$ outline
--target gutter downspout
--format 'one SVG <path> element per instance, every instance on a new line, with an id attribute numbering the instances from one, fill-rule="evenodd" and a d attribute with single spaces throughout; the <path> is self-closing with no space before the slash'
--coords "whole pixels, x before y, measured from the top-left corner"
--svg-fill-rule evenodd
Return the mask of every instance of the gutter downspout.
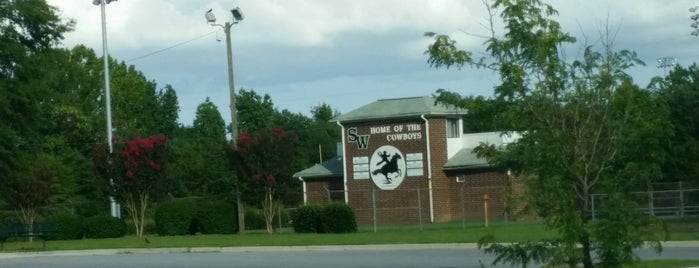
<path id="1" fill-rule="evenodd" d="M 345 131 L 344 126 L 339 122 L 341 121 L 336 121 L 336 124 L 341 127 L 342 149 L 343 171 L 343 182 L 344 194 L 345 204 L 349 204 L 348 192 L 347 185 L 347 157 L 345 149 Z"/>
<path id="2" fill-rule="evenodd" d="M 308 203 L 307 188 L 306 182 L 304 181 L 302 177 L 298 177 L 298 179 L 302 182 L 303 192 L 303 202 L 305 206 Z"/>
<path id="3" fill-rule="evenodd" d="M 419 117 L 424 120 L 425 124 L 426 141 L 427 157 L 428 181 L 429 198 L 430 216 L 430 222 L 434 223 L 434 202 L 433 189 L 432 180 L 431 155 L 431 151 L 430 142 L 431 144 L 430 134 L 429 123 L 424 114 Z"/>

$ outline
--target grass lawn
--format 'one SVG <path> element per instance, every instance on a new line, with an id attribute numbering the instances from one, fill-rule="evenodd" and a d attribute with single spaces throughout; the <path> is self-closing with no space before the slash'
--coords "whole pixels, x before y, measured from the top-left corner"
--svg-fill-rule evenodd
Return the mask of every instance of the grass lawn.
<path id="1" fill-rule="evenodd" d="M 638 267 L 641 268 L 674 268 L 695 267 L 699 267 L 699 260 L 642 260 Z"/>
<path id="2" fill-rule="evenodd" d="M 184 247 L 228 247 L 251 246 L 289 246 L 312 245 L 357 245 L 380 244 L 412 244 L 435 243 L 474 243 L 485 234 L 492 233 L 499 242 L 514 242 L 553 237 L 555 233 L 537 222 L 492 222 L 487 229 L 481 222 L 455 222 L 453 223 L 427 224 L 421 229 L 418 225 L 378 226 L 376 233 L 372 226 L 360 226 L 359 232 L 350 234 L 298 234 L 289 229 L 281 229 L 280 233 L 269 235 L 261 231 L 250 231 L 244 235 L 213 235 L 173 236 L 163 237 L 155 235 L 146 236 L 150 243 L 146 243 L 144 238 L 129 236 L 121 238 L 107 239 L 91 239 L 60 241 L 50 241 L 46 243 L 47 250 L 113 249 L 118 248 L 161 248 Z M 699 240 L 699 222 L 697 218 L 681 220 L 669 221 L 668 226 L 671 240 Z M 41 241 L 36 241 L 32 243 L 17 241 L 6 243 L 4 251 L 32 251 L 41 250 Z"/>

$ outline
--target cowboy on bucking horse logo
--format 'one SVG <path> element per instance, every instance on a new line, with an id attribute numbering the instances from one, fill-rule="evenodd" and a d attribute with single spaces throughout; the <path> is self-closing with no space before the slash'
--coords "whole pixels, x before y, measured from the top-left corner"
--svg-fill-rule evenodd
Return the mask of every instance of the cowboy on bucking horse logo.
<path id="1" fill-rule="evenodd" d="M 404 177 L 403 172 L 406 166 L 405 162 L 401 153 L 397 148 L 389 145 L 384 145 L 376 150 L 373 156 L 371 157 L 370 166 L 375 169 L 371 172 L 372 179 L 378 187 L 384 190 L 391 190 L 396 188 L 402 181 Z"/>

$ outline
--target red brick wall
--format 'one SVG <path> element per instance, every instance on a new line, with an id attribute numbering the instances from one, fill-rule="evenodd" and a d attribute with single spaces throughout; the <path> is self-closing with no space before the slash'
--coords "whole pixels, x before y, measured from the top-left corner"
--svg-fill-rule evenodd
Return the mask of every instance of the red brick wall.
<path id="1" fill-rule="evenodd" d="M 429 222 L 429 201 L 426 189 L 428 188 L 427 173 L 426 135 L 424 121 L 419 119 L 372 122 L 357 124 L 345 125 L 345 132 L 350 128 L 356 128 L 358 135 L 370 135 L 367 149 L 358 148 L 357 143 L 349 142 L 346 133 L 343 143 L 345 147 L 347 171 L 346 170 L 349 205 L 353 207 L 357 216 L 358 222 L 363 223 L 373 222 L 375 206 L 377 210 L 376 216 L 378 222 L 419 222 L 421 214 L 423 222 Z M 411 153 L 423 153 L 423 176 L 405 176 L 401 184 L 394 190 L 380 190 L 371 179 L 354 179 L 353 157 L 364 156 L 371 158 L 377 149 L 384 145 L 390 145 L 396 147 L 405 156 Z M 398 133 L 419 133 L 421 139 L 416 139 L 397 141 L 387 140 L 388 135 Z M 387 126 L 391 128 L 391 133 L 371 134 L 370 127 Z M 406 125 L 416 125 L 420 126 L 420 131 L 407 131 Z M 395 126 L 403 126 L 404 131 L 400 132 L 393 131 Z M 417 196 L 418 189 L 422 189 L 419 200 Z M 375 166 L 369 169 L 374 170 Z M 375 201 L 376 206 L 372 205 Z"/>
<path id="2" fill-rule="evenodd" d="M 504 217 L 504 189 L 507 180 L 505 175 L 488 169 L 472 170 L 446 174 L 442 169 L 447 160 L 446 118 L 429 118 L 429 136 L 425 123 L 421 118 L 411 120 L 378 121 L 344 125 L 345 137 L 343 144 L 345 151 L 348 203 L 355 210 L 359 224 L 372 223 L 375 218 L 378 223 L 430 223 L 429 175 L 427 147 L 427 139 L 429 138 L 433 204 L 435 222 L 442 222 L 464 219 L 483 219 L 483 195 L 488 193 L 489 218 L 495 219 Z M 377 149 L 384 145 L 392 145 L 404 154 L 423 152 L 423 176 L 406 176 L 401 184 L 394 190 L 380 190 L 371 179 L 354 179 L 353 157 L 364 156 L 371 158 Z M 395 125 L 419 124 L 421 138 L 404 141 L 389 141 L 385 133 L 371 134 L 371 127 L 388 126 L 392 129 Z M 349 141 L 347 130 L 356 127 L 356 135 L 371 135 L 366 149 L 358 148 L 357 144 Z M 455 181 L 455 176 L 466 173 L 466 181 L 460 183 Z"/>

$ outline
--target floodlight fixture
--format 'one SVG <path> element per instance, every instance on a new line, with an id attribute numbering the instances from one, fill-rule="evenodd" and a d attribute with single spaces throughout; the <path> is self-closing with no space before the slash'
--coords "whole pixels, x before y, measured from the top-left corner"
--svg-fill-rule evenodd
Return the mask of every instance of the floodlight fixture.
<path id="1" fill-rule="evenodd" d="M 677 59 L 674 57 L 665 57 L 657 59 L 657 68 L 664 68 L 671 67 L 677 64 Z"/>
<path id="2" fill-rule="evenodd" d="M 695 36 L 699 36 L 699 30 L 695 30 L 691 32 L 691 35 Z"/>
<path id="3" fill-rule="evenodd" d="M 689 11 L 692 12 L 696 12 L 698 7 L 699 7 L 699 6 L 696 6 L 689 8 Z"/>
<path id="4" fill-rule="evenodd" d="M 233 16 L 236 23 L 243 20 L 244 18 L 244 17 L 240 8 L 239 7 L 235 7 L 237 8 L 231 9 L 231 12 Z"/>
<path id="5" fill-rule="evenodd" d="M 106 3 L 104 4 L 108 4 L 112 2 L 117 1 L 117 0 L 93 0 L 93 5 L 101 5 L 103 1 Z"/>
<path id="6" fill-rule="evenodd" d="M 695 22 L 691 24 L 691 27 L 696 29 L 697 28 L 699 27 L 699 22 Z"/>
<path id="7" fill-rule="evenodd" d="M 691 16 L 691 19 L 695 21 L 699 20 L 699 14 L 694 14 L 696 15 Z"/>
<path id="8" fill-rule="evenodd" d="M 212 9 L 211 9 L 205 13 L 205 17 L 207 21 L 207 23 L 214 24 L 216 20 L 215 16 L 212 12 Z"/>

